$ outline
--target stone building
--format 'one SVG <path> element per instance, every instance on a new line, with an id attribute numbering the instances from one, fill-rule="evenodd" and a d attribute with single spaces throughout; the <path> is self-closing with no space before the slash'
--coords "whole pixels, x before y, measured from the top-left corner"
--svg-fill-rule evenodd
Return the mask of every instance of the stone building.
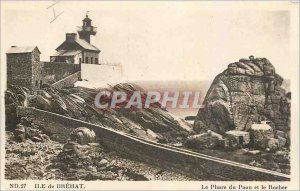
<path id="1" fill-rule="evenodd" d="M 82 25 L 78 31 L 80 37 L 78 38 L 76 33 L 66 33 L 66 40 L 56 49 L 56 53 L 50 57 L 50 62 L 40 62 L 40 56 L 41 52 L 36 46 L 22 47 L 12 46 L 7 52 L 7 85 L 15 85 L 25 87 L 31 90 L 37 90 L 41 88 L 43 84 L 46 84 L 57 87 L 69 87 L 73 86 L 75 82 L 81 79 L 81 63 L 99 64 L 99 59 L 98 61 L 100 50 L 90 43 L 90 36 L 96 34 L 96 27 L 92 26 L 91 19 L 89 19 L 87 15 L 83 22 L 83 27 Z"/>
<path id="2" fill-rule="evenodd" d="M 7 58 L 7 85 L 17 85 L 29 88 L 30 89 L 36 89 L 40 88 L 43 83 L 42 79 L 43 79 L 41 72 L 40 55 L 41 53 L 39 49 L 35 46 L 22 47 L 12 46 L 7 52 L 6 54 Z"/>
<path id="3" fill-rule="evenodd" d="M 53 62 L 62 62 L 78 64 L 84 63 L 93 64 L 98 64 L 99 62 L 99 56 L 100 50 L 95 46 L 91 44 L 90 39 L 91 35 L 96 35 L 97 29 L 96 27 L 92 26 L 91 19 L 90 19 L 87 14 L 86 17 L 83 21 L 83 25 L 79 27 L 78 26 L 78 30 L 79 38 L 78 38 L 76 33 L 67 33 L 66 35 L 66 39 L 60 46 L 56 48 L 56 52 L 51 56 L 50 57 L 50 61 Z"/>
<path id="4" fill-rule="evenodd" d="M 40 55 L 41 53 L 38 48 L 33 46 L 27 47 L 20 47 L 12 46 L 7 52 L 7 86 L 14 85 L 25 87 L 33 91 L 38 90 L 45 84 L 53 86 L 59 82 L 61 83 L 58 87 L 72 87 L 76 81 L 81 80 L 81 65 L 69 63 L 61 62 L 46 62 L 40 61 Z"/>

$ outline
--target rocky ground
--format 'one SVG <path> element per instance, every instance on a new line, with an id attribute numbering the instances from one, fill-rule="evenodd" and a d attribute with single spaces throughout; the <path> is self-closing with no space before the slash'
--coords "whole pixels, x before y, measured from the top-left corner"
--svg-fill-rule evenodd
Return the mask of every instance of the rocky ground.
<path id="1" fill-rule="evenodd" d="M 6 130 L 6 143 L 5 148 L 6 150 L 5 179 L 39 179 L 46 180 L 50 179 L 61 180 L 116 180 L 120 181 L 127 180 L 141 181 L 156 180 L 193 180 L 188 177 L 163 169 L 140 162 L 118 156 L 117 153 L 104 150 L 99 144 L 95 143 L 86 145 L 82 145 L 72 142 L 67 145 L 54 141 L 50 140 L 42 142 L 34 142 L 28 138 L 23 142 L 18 142 L 15 140 L 14 133 Z M 69 147 L 77 148 L 70 153 Z"/>
<path id="2" fill-rule="evenodd" d="M 231 151 L 220 149 L 204 149 L 200 152 L 211 156 L 213 156 L 218 157 L 224 159 L 254 166 L 279 172 L 286 174 L 290 174 L 290 155 L 289 150 L 285 149 L 276 151 L 277 152 L 271 152 L 255 150 L 247 149 L 239 149 Z"/>
<path id="3" fill-rule="evenodd" d="M 264 133 L 261 137 L 261 142 L 256 145 L 250 142 L 245 145 L 241 145 L 238 141 L 237 137 L 229 134 L 222 135 L 211 131 L 207 131 L 206 133 L 198 134 L 190 136 L 187 139 L 185 146 L 194 151 L 224 159 L 250 165 L 283 173 L 290 174 L 290 151 L 285 139 L 283 137 L 283 141 L 278 142 L 279 136 L 272 133 L 268 134 L 274 138 L 267 138 Z M 260 138 L 256 138 L 257 142 Z M 241 131 L 234 131 L 239 133 Z"/>
<path id="4" fill-rule="evenodd" d="M 282 87 L 283 80 L 276 72 L 270 61 L 265 58 L 257 58 L 251 57 L 247 59 L 241 59 L 237 62 L 229 64 L 227 69 L 216 77 L 208 91 L 204 101 L 205 108 L 200 109 L 193 126 L 185 121 L 174 116 L 165 109 L 160 107 L 160 102 L 152 104 L 150 108 L 144 109 L 139 109 L 134 106 L 126 109 L 121 106 L 115 109 L 108 108 L 98 109 L 94 105 L 95 97 L 100 90 L 78 87 L 68 89 L 56 90 L 46 86 L 34 94 L 25 88 L 14 86 L 9 87 L 5 94 L 7 131 L 6 154 L 6 178 L 11 179 L 22 179 L 103 180 L 191 180 L 185 176 L 132 160 L 123 158 L 112 152 L 104 150 L 99 144 L 80 145 L 70 142 L 66 144 L 59 141 L 43 131 L 43 125 L 32 124 L 17 118 L 16 111 L 16 106 L 29 106 L 107 127 L 153 141 L 186 148 L 202 153 L 283 173 L 290 174 L 290 105 L 291 93 L 285 91 Z M 137 90 L 142 92 L 142 101 L 147 94 L 140 87 L 130 84 L 119 84 L 102 90 L 109 91 L 122 91 L 130 95 Z M 234 130 L 235 135 L 227 133 Z"/>

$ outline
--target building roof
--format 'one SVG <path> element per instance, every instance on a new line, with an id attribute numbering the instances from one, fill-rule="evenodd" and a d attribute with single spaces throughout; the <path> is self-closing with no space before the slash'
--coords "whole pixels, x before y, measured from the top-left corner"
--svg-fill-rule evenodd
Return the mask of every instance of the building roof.
<path id="1" fill-rule="evenodd" d="M 51 56 L 59 57 L 60 56 L 74 56 L 79 54 L 83 51 L 79 50 L 61 50 L 57 51 L 52 55 Z"/>
<path id="2" fill-rule="evenodd" d="M 37 49 L 40 54 L 41 54 L 41 53 L 37 46 L 25 46 L 21 47 L 13 46 L 5 53 L 9 54 L 18 53 L 29 53 L 34 51 L 34 49 Z"/>
<path id="3" fill-rule="evenodd" d="M 60 46 L 56 48 L 57 51 L 64 50 L 89 50 L 97 52 L 101 52 L 100 51 L 98 48 L 82 39 L 77 39 L 72 42 L 64 41 Z M 75 45 L 77 46 L 74 46 Z"/>
<path id="4" fill-rule="evenodd" d="M 89 43 L 82 39 L 76 39 L 75 42 L 76 42 L 82 47 L 87 50 L 99 51 L 99 49 L 93 45 Z"/>

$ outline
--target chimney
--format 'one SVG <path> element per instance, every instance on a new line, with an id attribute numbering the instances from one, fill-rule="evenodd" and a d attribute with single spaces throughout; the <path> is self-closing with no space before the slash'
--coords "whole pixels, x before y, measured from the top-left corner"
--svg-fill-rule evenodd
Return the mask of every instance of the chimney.
<path id="1" fill-rule="evenodd" d="M 74 42 L 77 38 L 77 34 L 75 33 L 66 33 L 66 41 L 69 42 Z"/>

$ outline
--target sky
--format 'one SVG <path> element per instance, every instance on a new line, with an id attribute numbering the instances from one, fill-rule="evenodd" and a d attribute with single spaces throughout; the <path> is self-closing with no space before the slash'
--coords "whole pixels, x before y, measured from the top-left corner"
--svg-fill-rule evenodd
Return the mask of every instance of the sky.
<path id="1" fill-rule="evenodd" d="M 76 27 L 82 25 L 82 20 L 88 10 L 93 25 L 98 27 L 98 32 L 92 41 L 101 51 L 99 61 L 109 63 L 118 63 L 122 65 L 123 78 L 129 81 L 182 80 L 211 80 L 219 73 L 226 69 L 228 64 L 251 55 L 268 58 L 282 77 L 288 78 L 295 68 L 286 66 L 297 64 L 294 57 L 295 51 L 292 46 L 295 32 L 293 28 L 295 21 L 291 19 L 292 11 L 298 7 L 289 2 L 273 2 L 268 4 L 256 2 L 234 3 L 225 2 L 213 3 L 196 1 L 184 2 L 172 2 L 168 1 L 160 2 L 131 2 L 61 1 L 51 8 L 47 9 L 54 2 L 50 1 L 40 2 L 3 1 L 1 7 L 1 53 L 2 67 L 5 62 L 5 53 L 11 45 L 22 46 L 31 45 L 39 48 L 42 53 L 41 60 L 48 61 L 50 56 L 65 39 L 65 33 L 76 32 Z M 56 13 L 64 12 L 53 22 L 49 23 L 53 18 L 53 7 Z M 92 71 L 94 72 L 100 75 L 102 71 Z"/>

